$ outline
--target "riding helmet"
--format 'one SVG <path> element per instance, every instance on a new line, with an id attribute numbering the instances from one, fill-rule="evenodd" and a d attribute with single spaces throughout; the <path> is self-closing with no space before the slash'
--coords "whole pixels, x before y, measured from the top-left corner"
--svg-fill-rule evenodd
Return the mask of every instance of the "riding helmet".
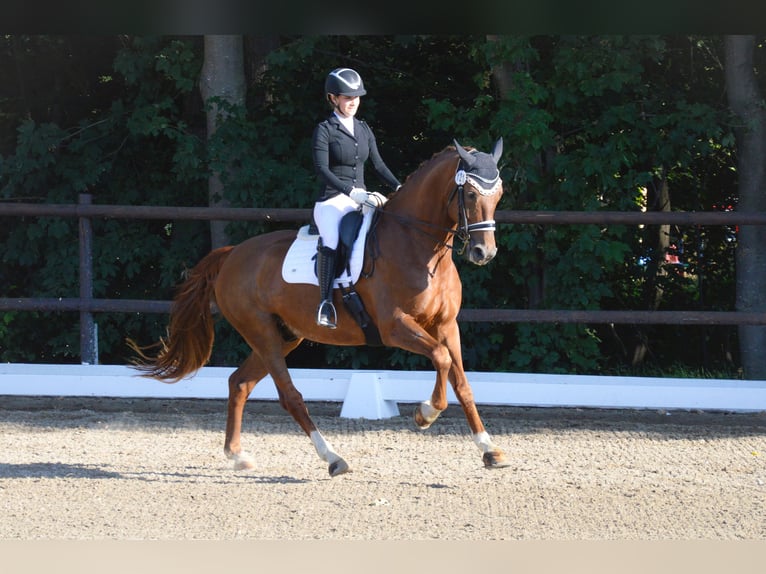
<path id="1" fill-rule="evenodd" d="M 329 73 L 325 81 L 325 93 L 330 94 L 352 97 L 365 95 L 366 91 L 361 77 L 355 70 L 348 68 L 337 68 Z"/>

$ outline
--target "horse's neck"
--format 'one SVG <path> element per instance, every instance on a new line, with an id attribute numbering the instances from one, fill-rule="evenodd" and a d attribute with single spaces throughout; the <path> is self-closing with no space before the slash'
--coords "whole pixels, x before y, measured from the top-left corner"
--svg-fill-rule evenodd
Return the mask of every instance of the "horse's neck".
<path id="1" fill-rule="evenodd" d="M 455 226 L 455 222 L 449 218 L 446 202 L 444 203 L 440 202 L 436 203 L 427 198 L 423 198 L 422 202 L 419 206 L 411 200 L 404 205 L 395 205 L 391 212 L 393 215 L 408 226 L 418 226 L 424 229 L 430 229 L 433 234 L 448 233 L 447 230 Z"/>
<path id="2" fill-rule="evenodd" d="M 456 224 L 449 216 L 449 209 L 450 196 L 454 187 L 454 171 L 448 158 L 439 158 L 438 162 L 431 170 L 424 174 L 419 174 L 406 184 L 402 191 L 402 195 L 389 202 L 387 207 L 393 214 L 405 219 L 424 223 L 423 228 L 431 228 L 431 235 L 443 233 L 446 238 L 449 234 L 447 230 L 453 228 Z"/>
<path id="3" fill-rule="evenodd" d="M 457 225 L 449 216 L 448 207 L 452 177 L 447 178 L 444 174 L 434 173 L 407 183 L 406 188 L 402 188 L 402 195 L 391 199 L 386 206 L 386 212 L 390 214 L 391 218 L 383 217 L 386 221 L 385 230 L 380 238 L 381 246 L 386 245 L 387 250 L 403 255 L 405 251 L 409 258 L 414 258 L 426 262 L 443 256 L 446 246 L 451 245 L 454 239 L 452 231 Z"/>

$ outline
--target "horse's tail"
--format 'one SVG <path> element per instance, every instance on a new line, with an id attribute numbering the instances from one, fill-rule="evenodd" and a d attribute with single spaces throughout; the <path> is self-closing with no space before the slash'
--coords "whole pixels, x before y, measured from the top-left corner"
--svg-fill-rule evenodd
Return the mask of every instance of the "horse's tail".
<path id="1" fill-rule="evenodd" d="M 132 361 L 134 368 L 143 373 L 143 376 L 157 379 L 164 382 L 173 383 L 196 371 L 208 362 L 211 354 L 214 338 L 214 320 L 210 305 L 215 302 L 214 285 L 220 269 L 233 247 L 227 246 L 212 251 L 187 273 L 184 281 L 179 286 L 173 300 L 167 334 L 167 338 L 161 338 L 158 342 L 147 347 L 140 347 L 133 341 L 128 339 L 127 343 L 138 356 Z M 145 351 L 160 348 L 155 357 L 146 356 Z"/>

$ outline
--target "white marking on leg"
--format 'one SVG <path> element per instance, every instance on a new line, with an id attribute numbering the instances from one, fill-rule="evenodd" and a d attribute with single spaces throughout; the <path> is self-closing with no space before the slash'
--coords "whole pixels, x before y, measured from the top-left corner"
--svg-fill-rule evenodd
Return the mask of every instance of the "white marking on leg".
<path id="1" fill-rule="evenodd" d="M 428 400 L 420 403 L 420 411 L 421 415 L 425 421 L 429 423 L 433 423 L 438 417 L 442 411 L 437 409 L 432 406 L 430 400 Z"/>
<path id="2" fill-rule="evenodd" d="M 235 454 L 233 457 L 234 461 L 234 469 L 237 470 L 251 469 L 255 467 L 255 461 L 253 457 L 248 453 L 243 451 L 243 452 Z"/>
<path id="3" fill-rule="evenodd" d="M 479 449 L 484 453 L 491 452 L 497 449 L 496 448 L 487 432 L 481 432 L 472 435 L 473 440 Z"/>
<path id="4" fill-rule="evenodd" d="M 341 458 L 333 449 L 329 442 L 327 442 L 318 430 L 310 432 L 310 438 L 320 458 L 326 462 L 331 464 L 337 461 Z"/>

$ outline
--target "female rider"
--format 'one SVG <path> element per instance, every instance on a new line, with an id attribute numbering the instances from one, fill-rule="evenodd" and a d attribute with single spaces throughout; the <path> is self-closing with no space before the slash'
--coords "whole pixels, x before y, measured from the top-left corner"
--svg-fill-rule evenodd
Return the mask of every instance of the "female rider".
<path id="1" fill-rule="evenodd" d="M 367 94 L 361 78 L 357 72 L 349 68 L 337 68 L 328 74 L 325 81 L 325 95 L 333 111 L 329 118 L 316 126 L 312 137 L 314 167 L 322 183 L 322 189 L 313 211 L 314 219 L 320 235 L 317 258 L 317 274 L 320 290 L 320 302 L 317 313 L 317 325 L 336 328 L 337 315 L 332 300 L 332 290 L 335 277 L 336 254 L 339 238 L 338 229 L 341 218 L 367 200 L 368 194 L 365 188 L 364 173 L 364 164 L 369 158 L 380 177 L 395 191 L 401 184 L 385 164 L 378 150 L 374 134 L 369 125 L 355 117 L 360 104 L 360 96 Z"/>

